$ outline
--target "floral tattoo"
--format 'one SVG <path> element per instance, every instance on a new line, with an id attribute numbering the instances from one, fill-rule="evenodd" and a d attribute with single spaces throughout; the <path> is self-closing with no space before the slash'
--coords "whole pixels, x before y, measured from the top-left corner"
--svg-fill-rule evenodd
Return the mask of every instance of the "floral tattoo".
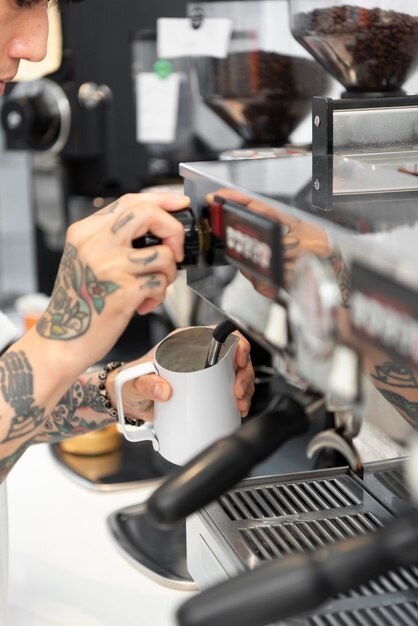
<path id="1" fill-rule="evenodd" d="M 51 299 L 47 309 L 38 322 L 36 327 L 39 334 L 46 338 L 62 340 L 68 340 L 76 338 L 84 334 L 90 326 L 92 315 L 92 307 L 99 314 L 104 310 L 106 297 L 119 288 L 118 284 L 108 281 L 99 281 L 89 267 L 83 265 L 79 259 L 76 248 L 68 244 L 65 249 Z"/>

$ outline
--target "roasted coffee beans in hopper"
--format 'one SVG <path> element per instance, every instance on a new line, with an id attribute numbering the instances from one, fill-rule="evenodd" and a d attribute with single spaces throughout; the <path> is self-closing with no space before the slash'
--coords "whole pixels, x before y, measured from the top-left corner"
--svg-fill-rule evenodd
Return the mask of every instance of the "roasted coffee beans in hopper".
<path id="1" fill-rule="evenodd" d="M 267 1 L 203 2 L 189 5 L 189 16 L 199 15 L 199 19 L 217 17 L 230 18 L 234 24 L 228 54 L 225 58 L 203 57 L 197 59 L 195 65 L 198 90 L 205 103 L 241 136 L 245 146 L 280 146 L 288 142 L 291 134 L 311 110 L 311 100 L 314 95 L 326 95 L 329 85 L 329 80 L 322 67 L 312 60 L 292 38 L 289 26 L 287 0 Z"/>
<path id="2" fill-rule="evenodd" d="M 417 68 L 418 62 L 418 3 L 414 0 L 399 0 L 395 2 L 388 0 L 359 0 L 358 4 L 347 4 L 346 0 L 290 0 L 291 28 L 294 36 L 299 43 L 306 48 L 319 63 L 346 88 L 346 92 L 342 96 L 354 98 L 404 95 L 401 87 Z"/>

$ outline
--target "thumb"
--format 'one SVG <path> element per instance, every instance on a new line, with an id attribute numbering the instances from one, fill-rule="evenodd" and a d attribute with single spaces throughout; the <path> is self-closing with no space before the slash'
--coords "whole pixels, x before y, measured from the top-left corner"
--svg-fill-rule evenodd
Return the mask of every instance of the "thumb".
<path id="1" fill-rule="evenodd" d="M 170 399 L 172 395 L 172 389 L 170 384 L 164 379 L 154 374 L 148 374 L 150 375 L 143 376 L 135 380 L 133 386 L 136 393 L 144 398 L 155 401 L 166 401 Z"/>

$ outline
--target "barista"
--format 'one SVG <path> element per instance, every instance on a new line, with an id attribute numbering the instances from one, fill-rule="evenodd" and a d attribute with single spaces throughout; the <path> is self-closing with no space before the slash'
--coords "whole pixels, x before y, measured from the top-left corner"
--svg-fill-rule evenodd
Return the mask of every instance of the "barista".
<path id="1" fill-rule="evenodd" d="M 31 443 L 50 441 L 100 428 L 115 420 L 113 381 L 121 365 L 110 364 L 100 373 L 82 373 L 106 355 L 126 327 L 134 312 L 144 315 L 156 307 L 164 300 L 166 289 L 176 276 L 176 265 L 183 257 L 183 227 L 169 213 L 186 207 L 190 199 L 166 194 L 127 194 L 102 210 L 69 227 L 64 252 L 48 308 L 36 326 L 8 349 L 0 359 L 0 481 L 4 479 L 16 461 Z M 48 31 L 47 2 L 43 0 L 0 0 L 0 95 L 4 92 L 5 84 L 16 75 L 20 60 L 41 61 L 45 55 Z M 153 400 L 166 401 L 172 393 L 169 384 L 157 376 L 151 375 L 125 385 L 125 402 L 128 417 L 135 420 L 152 418 Z M 248 411 L 253 390 L 253 374 L 250 362 L 248 341 L 241 337 L 237 351 L 235 393 L 240 411 L 244 416 Z M 151 230 L 163 243 L 151 249 L 133 250 L 131 240 Z M 151 352 L 139 361 L 153 358 Z"/>

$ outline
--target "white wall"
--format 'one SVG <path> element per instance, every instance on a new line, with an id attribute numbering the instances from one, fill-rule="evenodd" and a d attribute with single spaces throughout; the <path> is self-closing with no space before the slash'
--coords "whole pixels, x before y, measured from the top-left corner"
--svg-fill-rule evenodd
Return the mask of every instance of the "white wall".
<path id="1" fill-rule="evenodd" d="M 30 156 L 24 152 L 5 152 L 0 132 L 0 304 L 12 295 L 26 293 L 34 291 L 36 283 L 33 220 L 32 216 L 31 175 Z"/>

